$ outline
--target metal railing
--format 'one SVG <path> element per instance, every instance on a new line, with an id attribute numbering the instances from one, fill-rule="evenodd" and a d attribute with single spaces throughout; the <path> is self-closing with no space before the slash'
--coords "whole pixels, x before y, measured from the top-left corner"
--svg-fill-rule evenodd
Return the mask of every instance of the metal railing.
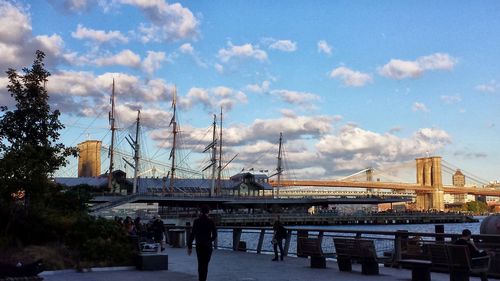
<path id="1" fill-rule="evenodd" d="M 360 238 L 374 240 L 378 256 L 388 256 L 389 254 L 396 264 L 406 249 L 408 241 L 413 238 L 418 237 L 421 244 L 432 243 L 449 243 L 459 238 L 461 234 L 453 233 L 431 233 L 400 231 L 380 231 L 358 230 L 340 230 L 309 227 L 287 227 L 287 236 L 284 244 L 285 252 L 289 255 L 297 255 L 297 239 L 300 237 L 316 237 L 322 239 L 322 246 L 325 252 L 336 252 L 333 243 L 333 238 L 342 237 Z M 271 242 L 273 234 L 272 227 L 235 227 L 218 227 L 218 238 L 216 242 L 216 247 L 220 249 L 237 250 L 243 250 L 256 253 L 269 253 L 273 251 Z M 500 235 L 472 235 L 478 246 L 500 251 Z M 176 229 L 185 229 L 187 233 L 190 231 L 190 226 L 184 227 L 175 226 Z M 245 242 L 245 248 L 243 249 L 240 242 Z"/>

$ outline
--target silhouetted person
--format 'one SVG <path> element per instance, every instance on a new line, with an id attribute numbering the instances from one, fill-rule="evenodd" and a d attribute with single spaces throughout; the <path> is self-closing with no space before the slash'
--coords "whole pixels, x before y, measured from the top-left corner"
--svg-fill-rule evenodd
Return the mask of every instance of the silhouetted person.
<path id="1" fill-rule="evenodd" d="M 213 249 L 213 242 L 217 237 L 217 232 L 215 224 L 208 216 L 209 211 L 209 207 L 205 205 L 201 207 L 201 214 L 198 218 L 194 220 L 192 231 L 188 240 L 188 255 L 191 255 L 192 251 L 193 240 L 196 240 L 196 251 L 198 263 L 198 269 L 199 281 L 206 281 L 207 277 L 209 260 L 210 261 Z"/>
<path id="2" fill-rule="evenodd" d="M 159 243 L 162 251 L 164 250 L 163 237 L 164 237 L 165 229 L 163 222 L 160 218 L 159 216 L 155 216 L 155 218 L 151 226 L 151 230 L 153 234 L 153 238 L 155 243 Z"/>
<path id="3" fill-rule="evenodd" d="M 274 261 L 278 261 L 278 246 L 279 248 L 281 261 L 282 260 L 283 262 L 284 256 L 283 241 L 286 237 L 286 230 L 281 222 L 278 217 L 278 219 L 274 222 L 273 229 L 273 240 L 272 240 L 275 256 L 273 260 Z"/>
<path id="4" fill-rule="evenodd" d="M 469 251 L 470 255 L 472 258 L 486 256 L 488 255 L 488 253 L 484 251 L 478 249 L 471 238 L 472 232 L 468 229 L 464 229 L 462 232 L 462 236 L 453 243 L 456 245 L 464 245 L 468 246 Z"/>

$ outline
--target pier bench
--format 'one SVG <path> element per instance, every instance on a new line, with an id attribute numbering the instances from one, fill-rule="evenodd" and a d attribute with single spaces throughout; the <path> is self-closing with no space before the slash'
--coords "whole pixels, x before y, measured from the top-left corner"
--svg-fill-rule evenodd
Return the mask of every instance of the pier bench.
<path id="1" fill-rule="evenodd" d="M 431 281 L 430 273 L 431 271 L 448 272 L 450 273 L 450 281 L 468 281 L 470 277 L 470 274 L 475 274 L 480 276 L 482 281 L 487 281 L 487 275 L 490 265 L 490 256 L 471 258 L 469 252 L 468 247 L 463 245 L 455 245 L 439 243 L 426 245 L 429 253 L 428 260 L 408 259 L 401 259 L 398 263 L 404 267 L 412 269 L 412 281 Z"/>
<path id="2" fill-rule="evenodd" d="M 298 247 L 297 255 L 305 257 L 310 255 L 310 268 L 326 268 L 326 257 L 334 257 L 334 253 L 324 253 L 322 249 L 321 239 L 317 238 L 310 238 L 302 237 L 298 239 L 298 243 L 297 247 Z"/>
<path id="3" fill-rule="evenodd" d="M 431 269 L 435 271 L 441 271 L 439 272 L 447 271 L 448 267 L 448 253 L 445 244 L 441 243 L 424 244 L 425 250 L 428 254 L 425 259 L 407 258 L 399 259 L 398 264 L 411 270 L 412 277 L 412 281 L 431 281 Z"/>
<path id="4" fill-rule="evenodd" d="M 379 275 L 379 259 L 377 256 L 375 246 L 373 240 L 354 238 L 332 238 L 335 246 L 338 266 L 340 271 L 352 271 L 352 260 L 361 263 L 362 269 L 362 274 L 369 275 Z"/>
<path id="5" fill-rule="evenodd" d="M 470 278 L 470 274 L 478 274 L 482 281 L 487 281 L 487 273 L 489 269 L 490 265 L 490 256 L 486 256 L 471 258 L 469 251 L 468 246 L 464 245 L 447 245 L 448 261 L 450 272 L 450 281 L 468 281 Z"/>

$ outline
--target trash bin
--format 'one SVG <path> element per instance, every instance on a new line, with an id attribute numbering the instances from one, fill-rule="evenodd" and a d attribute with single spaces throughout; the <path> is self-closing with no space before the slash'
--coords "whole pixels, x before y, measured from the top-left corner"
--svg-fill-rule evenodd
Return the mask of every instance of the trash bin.
<path id="1" fill-rule="evenodd" d="M 172 247 L 181 248 L 186 246 L 185 234 L 185 230 L 181 229 L 172 229 L 168 231 L 169 240 L 170 244 Z"/>
<path id="2" fill-rule="evenodd" d="M 239 241 L 238 244 L 237 250 L 240 251 L 246 252 L 247 250 L 247 245 L 246 241 Z"/>

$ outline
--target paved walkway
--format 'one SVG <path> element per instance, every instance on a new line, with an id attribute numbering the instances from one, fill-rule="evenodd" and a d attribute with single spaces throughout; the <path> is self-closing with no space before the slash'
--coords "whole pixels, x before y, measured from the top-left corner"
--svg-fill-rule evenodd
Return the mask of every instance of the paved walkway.
<path id="1" fill-rule="evenodd" d="M 327 261 L 327 269 L 314 269 L 309 267 L 309 260 L 302 258 L 288 257 L 282 262 L 271 261 L 272 255 L 258 255 L 253 253 L 237 252 L 225 250 L 215 250 L 209 268 L 208 281 L 301 281 L 305 280 L 326 281 L 339 280 L 365 281 L 411 280 L 411 274 L 409 270 L 380 267 L 380 276 L 366 276 L 361 274 L 361 269 L 359 265 L 353 265 L 353 273 L 339 272 L 335 261 Z M 72 271 L 65 271 L 45 272 L 40 275 L 47 281 L 64 281 L 68 280 L 77 281 L 130 281 L 134 280 L 145 281 L 194 281 L 198 280 L 197 275 L 196 254 L 188 256 L 185 248 L 166 248 L 169 256 L 169 271 L 138 271 L 131 268 L 116 270 L 95 271 L 83 273 L 79 273 Z M 449 281 L 449 274 L 434 273 L 430 274 L 433 281 Z M 470 280 L 481 280 L 475 277 Z"/>

